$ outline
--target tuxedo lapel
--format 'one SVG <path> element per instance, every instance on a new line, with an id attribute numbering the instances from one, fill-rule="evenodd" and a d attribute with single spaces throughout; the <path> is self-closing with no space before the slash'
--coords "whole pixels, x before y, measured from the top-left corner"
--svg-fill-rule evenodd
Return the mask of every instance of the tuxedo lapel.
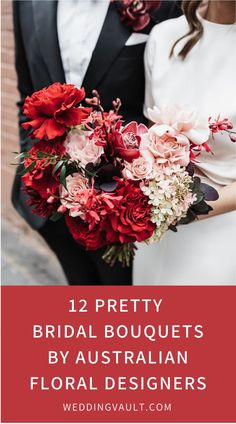
<path id="1" fill-rule="evenodd" d="M 125 44 L 132 32 L 132 29 L 128 28 L 121 22 L 116 3 L 111 3 L 106 17 L 97 43 L 92 56 L 90 63 L 83 81 L 83 85 L 88 92 L 96 88 L 105 75 Z"/>
<path id="2" fill-rule="evenodd" d="M 34 21 L 36 30 L 37 38 L 39 43 L 40 51 L 44 59 L 46 65 L 48 69 L 52 82 L 58 82 L 65 83 L 65 77 L 61 57 L 58 39 L 57 28 L 57 1 L 55 0 L 46 1 L 38 0 L 32 0 L 33 7 Z"/>

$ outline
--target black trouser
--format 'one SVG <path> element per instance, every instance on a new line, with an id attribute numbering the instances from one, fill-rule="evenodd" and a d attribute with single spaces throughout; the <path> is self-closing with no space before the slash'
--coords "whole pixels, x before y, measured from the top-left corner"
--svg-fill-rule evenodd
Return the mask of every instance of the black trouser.
<path id="1" fill-rule="evenodd" d="M 106 264 L 102 258 L 102 254 L 104 253 L 104 249 L 99 249 L 96 251 L 87 251 L 76 242 L 74 240 L 66 226 L 64 219 L 61 219 L 55 223 L 48 220 L 44 226 L 38 231 L 56 255 L 62 267 L 68 282 L 71 285 L 132 285 L 132 268 L 123 268 L 120 263 L 117 263 L 112 267 Z"/>

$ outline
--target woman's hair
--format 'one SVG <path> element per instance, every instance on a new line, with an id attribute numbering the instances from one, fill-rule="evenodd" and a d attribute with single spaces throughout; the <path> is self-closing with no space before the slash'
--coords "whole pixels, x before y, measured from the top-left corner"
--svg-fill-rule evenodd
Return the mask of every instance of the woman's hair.
<path id="1" fill-rule="evenodd" d="M 179 57 L 184 60 L 189 52 L 200 39 L 203 33 L 203 28 L 202 24 L 198 18 L 196 12 L 202 0 L 182 0 L 182 9 L 185 16 L 189 25 L 189 29 L 188 33 L 183 36 L 175 42 L 172 48 L 170 54 L 170 58 L 173 54 L 176 46 L 183 38 L 190 37 L 181 50 L 178 54 Z"/>

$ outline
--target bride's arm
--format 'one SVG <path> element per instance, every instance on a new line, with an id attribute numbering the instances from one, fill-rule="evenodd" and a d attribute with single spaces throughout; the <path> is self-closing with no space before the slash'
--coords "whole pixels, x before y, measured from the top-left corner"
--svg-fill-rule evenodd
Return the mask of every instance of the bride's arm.
<path id="1" fill-rule="evenodd" d="M 213 209 L 209 214 L 205 215 L 201 215 L 197 218 L 202 219 L 204 219 L 236 210 L 236 182 L 235 182 L 231 184 L 219 190 L 218 189 L 219 195 L 219 199 L 215 201 L 211 202 L 207 202 Z"/>

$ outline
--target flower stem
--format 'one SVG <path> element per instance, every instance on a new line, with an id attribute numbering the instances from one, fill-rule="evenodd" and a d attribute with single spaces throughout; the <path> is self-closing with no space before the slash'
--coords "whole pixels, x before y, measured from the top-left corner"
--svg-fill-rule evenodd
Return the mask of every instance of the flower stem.
<path id="1" fill-rule="evenodd" d="M 110 246 L 108 246 L 103 256 L 102 257 L 106 263 L 113 267 L 117 260 L 119 262 L 122 264 L 122 267 L 128 267 L 130 266 L 135 255 L 135 251 L 137 248 L 134 243 L 127 243 L 125 244 L 118 244 Z"/>

